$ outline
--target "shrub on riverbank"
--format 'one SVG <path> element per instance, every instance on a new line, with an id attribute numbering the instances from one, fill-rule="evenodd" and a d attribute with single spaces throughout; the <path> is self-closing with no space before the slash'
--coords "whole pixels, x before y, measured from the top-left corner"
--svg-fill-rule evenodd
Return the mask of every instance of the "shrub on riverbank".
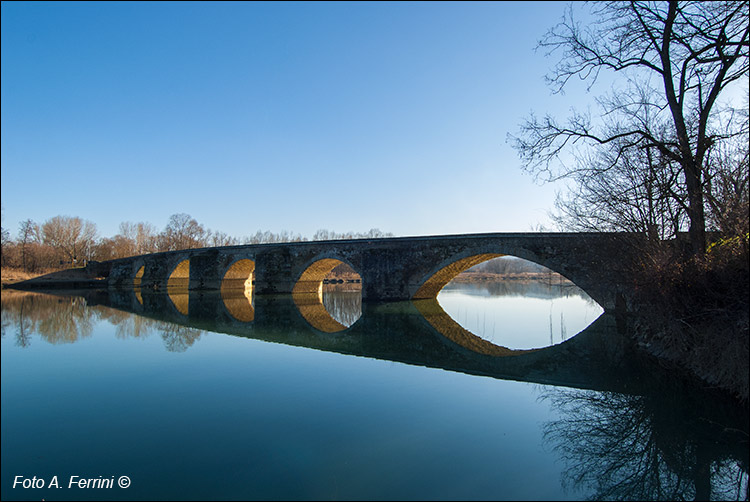
<path id="1" fill-rule="evenodd" d="M 749 350 L 750 326 L 748 308 L 750 297 L 750 267 L 748 259 L 748 235 L 718 241 L 711 245 L 705 257 L 682 259 L 673 252 L 661 249 L 650 252 L 636 275 L 637 305 L 635 314 L 636 334 L 639 344 L 655 355 L 672 362 L 696 375 L 709 384 L 730 392 L 747 405 L 748 401 Z"/>

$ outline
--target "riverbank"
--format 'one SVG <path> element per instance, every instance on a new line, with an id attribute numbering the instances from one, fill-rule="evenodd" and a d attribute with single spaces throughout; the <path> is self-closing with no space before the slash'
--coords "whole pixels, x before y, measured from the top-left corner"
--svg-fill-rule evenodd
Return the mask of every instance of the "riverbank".
<path id="1" fill-rule="evenodd" d="M 666 254 L 651 254 L 649 264 L 635 274 L 637 302 L 632 314 L 630 331 L 639 347 L 678 371 L 683 371 L 702 381 L 704 385 L 731 394 L 748 407 L 750 384 L 750 266 L 748 262 L 747 237 L 744 242 L 740 240 L 725 242 L 710 249 L 705 257 L 682 260 Z"/>
<path id="2" fill-rule="evenodd" d="M 83 267 L 59 270 L 49 269 L 42 272 L 34 273 L 29 273 L 22 270 L 4 267 L 0 271 L 2 277 L 1 281 L 3 289 L 10 286 L 17 287 L 24 289 L 57 289 L 62 288 L 71 289 L 97 287 L 105 286 L 105 280 L 94 275 L 89 272 Z"/>

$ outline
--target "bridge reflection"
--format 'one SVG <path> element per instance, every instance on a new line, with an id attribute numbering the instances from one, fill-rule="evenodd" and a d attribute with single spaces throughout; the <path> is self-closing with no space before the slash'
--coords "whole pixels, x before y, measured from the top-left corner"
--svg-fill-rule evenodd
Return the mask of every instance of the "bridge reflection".
<path id="1" fill-rule="evenodd" d="M 189 329 L 191 333 L 202 330 L 277 343 L 504 379 L 584 389 L 637 393 L 642 380 L 622 377 L 629 351 L 627 343 L 618 331 L 617 318 L 605 313 L 580 333 L 564 342 L 546 348 L 529 350 L 513 350 L 493 344 L 467 331 L 450 318 L 434 299 L 401 302 L 361 303 L 361 318 L 348 327 L 333 319 L 316 296 L 303 298 L 292 295 L 248 295 L 248 290 L 206 291 L 171 291 L 162 293 L 145 290 L 109 290 L 77 291 L 91 308 L 100 305 Z"/>
<path id="2" fill-rule="evenodd" d="M 116 336 L 143 337 L 150 327 L 158 329 L 168 351 L 185 352 L 208 331 L 264 341 L 504 379 L 555 385 L 543 388 L 540 397 L 551 404 L 558 418 L 544 425 L 544 447 L 559 451 L 565 462 L 564 480 L 573 487 L 596 487 L 595 499 L 641 500 L 746 499 L 748 460 L 746 407 L 736 407 L 676 378 L 633 352 L 622 335 L 623 328 L 611 314 L 604 314 L 580 334 L 558 345 L 532 351 L 505 351 L 456 326 L 434 300 L 377 304 L 363 303 L 361 317 L 349 327 L 333 333 L 313 327 L 292 295 L 255 296 L 252 303 L 243 291 L 159 294 L 148 291 L 87 290 L 62 297 L 3 291 L 3 327 L 16 325 L 16 344 L 26 347 L 34 330 L 51 343 L 68 343 L 91 336 L 95 319 L 105 319 L 118 327 Z M 124 334 L 118 329 L 132 322 Z M 184 315 L 177 305 L 188 305 Z"/>

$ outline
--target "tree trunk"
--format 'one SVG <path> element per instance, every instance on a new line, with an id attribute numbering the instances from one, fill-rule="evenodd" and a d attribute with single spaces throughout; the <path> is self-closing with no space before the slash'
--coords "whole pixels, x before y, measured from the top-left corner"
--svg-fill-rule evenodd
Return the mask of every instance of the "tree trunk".
<path id="1" fill-rule="evenodd" d="M 703 256 L 706 251 L 706 237 L 703 193 L 701 184 L 700 175 L 694 165 L 685 165 L 684 168 L 688 198 L 688 206 L 687 210 L 689 221 L 689 238 L 693 256 Z"/>

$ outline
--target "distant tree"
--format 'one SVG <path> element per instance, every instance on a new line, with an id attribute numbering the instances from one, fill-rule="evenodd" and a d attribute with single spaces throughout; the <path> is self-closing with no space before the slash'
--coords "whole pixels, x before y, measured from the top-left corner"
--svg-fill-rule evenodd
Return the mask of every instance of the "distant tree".
<path id="1" fill-rule="evenodd" d="M 7 256 L 6 253 L 7 249 L 6 245 L 11 244 L 10 234 L 8 230 L 0 226 L 0 255 L 2 258 L 2 264 L 5 265 Z M 4 219 L 4 206 L 0 210 L 0 219 Z"/>
<path id="2" fill-rule="evenodd" d="M 41 231 L 38 225 L 31 219 L 27 219 L 19 225 L 18 243 L 21 248 L 21 256 L 22 266 L 25 272 L 29 270 L 30 260 L 33 260 L 31 246 L 38 245 L 42 240 Z"/>
<path id="3" fill-rule="evenodd" d="M 313 236 L 313 241 L 333 240 L 352 239 L 376 238 L 393 237 L 393 234 L 384 232 L 377 228 L 373 228 L 368 231 L 359 233 L 349 232 L 339 233 L 325 229 L 319 229 Z"/>
<path id="4" fill-rule="evenodd" d="M 680 177 L 672 180 L 675 193 L 683 193 L 693 253 L 701 256 L 706 250 L 706 225 L 705 196 L 707 179 L 711 177 L 711 152 L 719 143 L 744 134 L 742 126 L 719 106 L 720 96 L 730 85 L 748 79 L 749 2 L 720 1 L 710 2 L 670 2 L 606 2 L 590 4 L 595 21 L 584 26 L 574 20 L 572 7 L 561 23 L 548 31 L 538 46 L 552 52 L 561 51 L 559 62 L 547 77 L 555 92 L 561 92 L 572 77 L 577 77 L 594 84 L 602 72 L 611 71 L 624 76 L 624 87 L 598 100 L 603 119 L 595 124 L 588 113 L 574 111 L 566 124 L 560 123 L 550 116 L 539 119 L 532 115 L 522 126 L 519 136 L 511 138 L 527 170 L 551 180 L 569 178 L 586 182 L 615 168 L 625 156 L 638 157 L 631 150 L 650 150 L 657 153 L 663 163 L 679 168 Z M 597 156 L 586 155 L 593 150 L 605 150 L 609 155 Z M 647 172 L 654 164 L 644 163 L 640 168 Z M 634 181 L 643 180 L 646 176 L 638 176 Z"/>
<path id="5" fill-rule="evenodd" d="M 2 257 L 3 265 L 5 265 L 7 256 L 7 246 L 11 243 L 9 231 L 4 228 L 1 228 L 1 243 L 0 254 Z"/>
<path id="6" fill-rule="evenodd" d="M 138 255 L 151 253 L 157 251 L 157 233 L 156 229 L 152 224 L 145 222 L 131 223 L 133 222 L 124 222 L 120 224 L 120 234 L 125 238 L 132 243 L 132 255 Z"/>
<path id="7" fill-rule="evenodd" d="M 225 233 L 217 231 L 209 232 L 208 244 L 213 247 L 230 246 L 238 244 L 238 239 L 232 237 Z"/>
<path id="8" fill-rule="evenodd" d="M 76 263 L 83 258 L 89 259 L 93 252 L 97 234 L 96 224 L 78 217 L 56 216 L 46 221 L 41 228 L 43 242 L 56 250 L 64 257 L 72 263 Z"/>
<path id="9" fill-rule="evenodd" d="M 206 247 L 207 232 L 205 228 L 189 215 L 184 213 L 178 213 L 171 216 L 165 229 L 159 236 L 159 243 L 158 247 L 160 251 L 168 251 Z"/>
<path id="10" fill-rule="evenodd" d="M 243 238 L 243 243 L 250 244 L 278 243 L 289 242 L 298 242 L 308 240 L 298 233 L 296 234 L 286 230 L 283 230 L 278 234 L 268 231 L 262 231 L 258 230 L 253 236 Z"/>

